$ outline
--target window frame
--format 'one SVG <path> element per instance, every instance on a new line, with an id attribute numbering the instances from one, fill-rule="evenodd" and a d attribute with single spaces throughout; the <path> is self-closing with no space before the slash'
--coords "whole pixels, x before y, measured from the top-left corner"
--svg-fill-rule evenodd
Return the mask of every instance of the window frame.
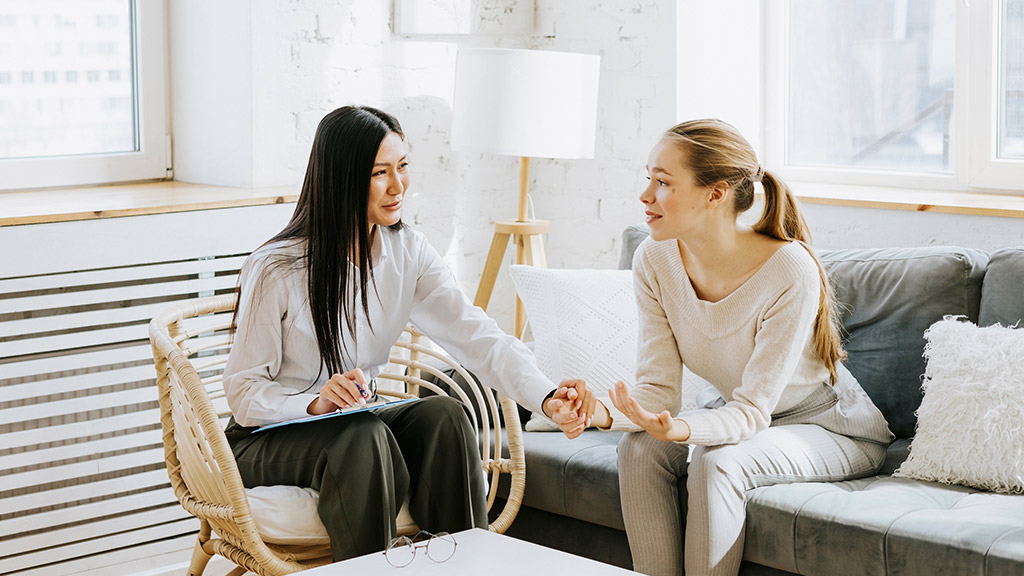
<path id="1" fill-rule="evenodd" d="M 132 34 L 136 74 L 133 80 L 136 102 L 139 150 L 128 152 L 6 159 L 0 159 L 0 190 L 45 188 L 165 179 L 171 171 L 167 103 L 167 68 L 166 49 L 165 0 L 131 0 L 134 19 Z"/>
<path id="2" fill-rule="evenodd" d="M 765 73 L 765 160 L 768 167 L 788 180 L 846 185 L 863 185 L 902 188 L 959 191 L 988 191 L 1024 193 L 1024 160 L 997 158 L 997 110 L 998 86 L 996 80 L 1001 0 L 973 0 L 969 3 L 957 1 L 954 94 L 954 138 L 951 145 L 953 174 L 934 174 L 839 167 L 814 167 L 787 165 L 787 128 L 789 124 L 788 91 L 789 0 L 778 0 L 764 3 Z"/>

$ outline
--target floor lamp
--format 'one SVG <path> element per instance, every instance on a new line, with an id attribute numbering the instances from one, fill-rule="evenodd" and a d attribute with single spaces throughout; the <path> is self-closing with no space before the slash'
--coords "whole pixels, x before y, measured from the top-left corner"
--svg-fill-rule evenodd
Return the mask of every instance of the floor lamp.
<path id="1" fill-rule="evenodd" d="M 456 68 L 452 131 L 452 148 L 457 151 L 471 151 L 520 157 L 518 215 L 515 220 L 498 220 L 474 303 L 486 310 L 509 240 L 517 246 L 516 263 L 547 266 L 542 235 L 550 230 L 550 222 L 530 218 L 528 206 L 529 158 L 577 159 L 594 157 L 594 149 L 600 57 L 596 55 L 530 50 L 461 48 L 458 53 Z M 525 314 L 521 303 L 517 297 L 515 311 L 515 336 L 521 336 L 525 323 Z"/>

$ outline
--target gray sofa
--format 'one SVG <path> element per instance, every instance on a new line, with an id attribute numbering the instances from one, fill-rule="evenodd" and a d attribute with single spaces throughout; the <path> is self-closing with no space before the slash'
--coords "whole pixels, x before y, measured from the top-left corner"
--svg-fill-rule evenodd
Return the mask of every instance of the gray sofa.
<path id="1" fill-rule="evenodd" d="M 951 247 L 827 251 L 820 253 L 844 306 L 842 316 L 849 358 L 847 365 L 884 414 L 897 438 L 890 448 L 884 468 L 878 476 L 837 483 L 801 483 L 760 488 L 749 493 L 743 575 L 939 574 L 1024 575 L 1024 497 L 987 493 L 968 488 L 890 477 L 907 455 L 916 422 L 915 411 L 920 404 L 925 329 L 947 315 L 963 315 L 983 326 L 994 324 L 1013 325 L 1024 319 L 1024 247 L 987 252 Z M 507 534 L 630 569 L 631 562 L 621 514 L 615 452 L 620 433 L 588 431 L 574 441 L 554 432 L 526 432 L 527 482 L 523 507 Z M 620 268 L 628 268 L 635 247 L 648 235 L 642 226 L 625 230 Z M 685 484 L 680 482 L 680 493 L 685 505 Z"/>

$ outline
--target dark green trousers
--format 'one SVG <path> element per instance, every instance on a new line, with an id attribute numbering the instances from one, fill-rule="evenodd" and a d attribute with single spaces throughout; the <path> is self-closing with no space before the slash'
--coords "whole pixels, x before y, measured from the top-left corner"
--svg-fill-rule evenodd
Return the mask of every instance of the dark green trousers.
<path id="1" fill-rule="evenodd" d="M 475 435 L 462 403 L 446 397 L 431 397 L 397 407 L 287 426 L 255 434 L 231 421 L 225 430 L 245 486 L 290 485 L 312 488 L 320 492 L 318 513 L 330 537 L 334 561 L 383 550 L 396 533 L 395 518 L 407 497 L 412 517 L 420 528 L 432 532 L 453 532 L 474 527 L 487 528 L 484 478 Z"/>

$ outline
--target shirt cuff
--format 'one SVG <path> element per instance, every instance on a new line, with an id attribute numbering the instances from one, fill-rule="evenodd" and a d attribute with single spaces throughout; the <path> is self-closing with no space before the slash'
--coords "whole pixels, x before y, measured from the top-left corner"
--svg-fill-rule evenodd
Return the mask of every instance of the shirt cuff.
<path id="1" fill-rule="evenodd" d="M 303 393 L 302 394 L 290 395 L 286 396 L 281 406 L 279 415 L 281 421 L 289 421 L 304 418 L 311 416 L 307 410 L 309 405 L 318 398 L 319 394 Z"/>

